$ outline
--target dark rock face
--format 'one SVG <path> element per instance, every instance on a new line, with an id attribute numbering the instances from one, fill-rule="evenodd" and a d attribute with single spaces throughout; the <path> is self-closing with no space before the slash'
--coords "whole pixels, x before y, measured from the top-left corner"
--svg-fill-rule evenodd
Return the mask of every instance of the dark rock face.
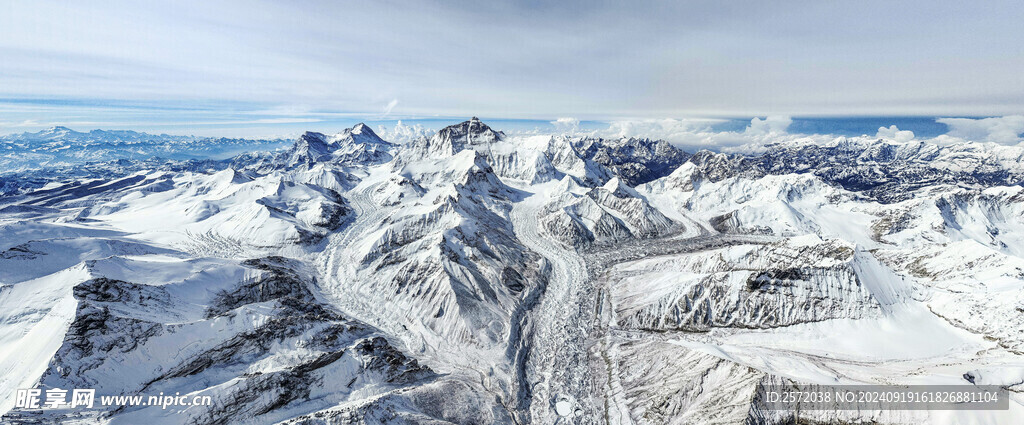
<path id="1" fill-rule="evenodd" d="M 438 131 L 435 138 L 440 141 L 444 141 L 455 145 L 454 153 L 466 149 L 468 145 L 472 145 L 489 142 L 499 141 L 505 138 L 505 134 L 499 131 L 495 131 L 475 117 L 469 120 L 458 124 L 446 127 Z"/>
<path id="2" fill-rule="evenodd" d="M 593 161 L 612 169 L 621 179 L 631 186 L 643 184 L 668 175 L 686 161 L 691 155 L 675 147 L 663 140 L 640 139 L 631 137 L 614 140 L 587 138 L 580 139 L 574 143 L 574 148 L 585 158 Z"/>
<path id="3" fill-rule="evenodd" d="M 295 302 L 308 303 L 313 302 L 314 298 L 299 274 L 290 267 L 290 261 L 281 257 L 269 257 L 265 258 L 246 260 L 244 265 L 266 271 L 266 274 L 258 278 L 242 282 L 230 291 L 221 291 L 215 296 L 212 305 L 208 308 L 207 316 L 212 317 L 223 314 L 240 306 L 255 303 L 282 299 Z"/>
<path id="4" fill-rule="evenodd" d="M 320 400 L 327 394 L 345 394 L 413 387 L 434 381 L 439 375 L 396 347 L 371 326 L 346 317 L 319 301 L 309 287 L 316 282 L 300 262 L 275 255 L 243 261 L 241 265 L 254 270 L 253 276 L 213 294 L 204 316 L 176 317 L 174 312 L 185 311 L 183 301 L 166 288 L 106 278 L 92 278 L 73 287 L 73 294 L 79 305 L 62 345 L 42 379 L 43 385 L 87 388 L 99 385 L 99 393 L 150 393 L 182 391 L 208 391 L 212 381 L 225 387 L 213 392 L 214 404 L 191 411 L 181 419 L 189 423 L 235 423 L 242 417 L 269 423 L 288 418 L 278 413 L 301 404 L 306 411 L 330 407 L 332 403 Z M 155 367 L 142 371 L 136 367 L 138 353 L 159 353 L 161 345 L 197 325 L 198 329 L 213 326 L 224 327 L 213 340 L 195 340 L 181 350 L 189 355 L 148 357 Z M 287 347 L 302 347 L 303 356 L 281 357 L 279 366 L 261 371 L 250 371 L 247 365 L 270 359 Z M 260 310 L 265 319 L 245 325 L 246 317 Z M 132 317 L 140 311 L 164 313 L 142 319 Z M 124 407 L 98 414 L 118 414 L 138 408 Z M 56 412 L 46 418 L 60 422 L 62 413 Z M 110 377 L 111 370 L 125 370 L 115 380 Z"/>

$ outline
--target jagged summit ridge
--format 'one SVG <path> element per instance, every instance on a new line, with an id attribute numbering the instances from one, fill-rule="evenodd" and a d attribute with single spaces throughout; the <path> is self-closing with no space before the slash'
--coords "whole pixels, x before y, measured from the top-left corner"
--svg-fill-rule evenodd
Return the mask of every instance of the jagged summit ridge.
<path id="1" fill-rule="evenodd" d="M 648 182 L 665 176 L 669 174 L 687 160 L 691 155 L 675 147 L 663 140 L 653 140 L 644 138 L 624 137 L 616 139 L 605 139 L 585 137 L 574 142 L 574 147 L 586 158 L 610 168 L 629 185 L 634 186 Z"/>
<path id="2" fill-rule="evenodd" d="M 289 167 L 297 167 L 312 168 L 316 163 L 327 162 L 354 164 L 370 164 L 381 163 L 390 161 L 396 151 L 397 146 L 381 139 L 375 132 L 363 123 L 359 123 L 353 127 L 346 129 L 341 132 L 330 136 L 315 132 L 306 132 L 296 141 L 287 156 L 282 162 Z"/>
<path id="3" fill-rule="evenodd" d="M 465 149 L 471 149 L 487 153 L 486 152 L 490 145 L 504 141 L 507 136 L 503 133 L 492 129 L 475 117 L 469 120 L 443 128 L 429 138 L 421 138 L 414 141 L 409 152 L 410 158 L 421 158 L 453 155 Z"/>

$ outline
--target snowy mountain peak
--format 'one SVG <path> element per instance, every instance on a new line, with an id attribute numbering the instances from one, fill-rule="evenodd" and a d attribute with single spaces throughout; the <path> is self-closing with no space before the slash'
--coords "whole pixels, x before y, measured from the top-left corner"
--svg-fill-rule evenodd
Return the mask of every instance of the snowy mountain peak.
<path id="1" fill-rule="evenodd" d="M 603 139 L 586 137 L 575 142 L 574 147 L 585 158 L 593 161 L 611 169 L 623 179 L 628 185 L 633 186 L 649 182 L 668 175 L 692 156 L 663 140 L 655 140 L 644 138 L 624 137 L 617 139 Z"/>
<path id="2" fill-rule="evenodd" d="M 64 126 L 55 126 L 36 132 L 26 132 L 18 134 L 13 134 L 1 137 L 2 139 L 9 140 L 25 140 L 38 141 L 51 140 L 70 137 L 77 138 L 87 135 L 87 133 L 81 133 Z"/>
<path id="3" fill-rule="evenodd" d="M 70 133 L 75 131 L 65 126 L 54 126 L 44 131 L 44 133 L 51 134 L 65 134 Z"/>
<path id="4" fill-rule="evenodd" d="M 327 136 L 321 133 L 308 131 L 301 135 L 295 143 L 295 147 L 299 149 L 305 149 L 317 151 L 323 153 L 327 153 L 330 149 L 331 143 L 327 140 Z"/>
<path id="5" fill-rule="evenodd" d="M 410 160 L 432 157 L 441 157 L 452 156 L 463 150 L 470 149 L 486 152 L 491 145 L 506 140 L 506 135 L 502 132 L 494 130 L 473 116 L 470 120 L 443 128 L 428 139 L 418 139 L 413 143 L 408 155 Z"/>
<path id="6" fill-rule="evenodd" d="M 296 143 L 311 144 L 327 144 L 326 137 L 323 133 L 315 132 L 311 131 L 307 131 L 300 136 Z"/>
<path id="7" fill-rule="evenodd" d="M 619 177 L 614 177 L 601 187 L 619 197 L 633 197 L 640 198 L 641 196 L 638 192 L 628 185 Z"/>
<path id="8" fill-rule="evenodd" d="M 438 132 L 437 136 L 444 138 L 450 138 L 456 140 L 462 139 L 468 145 L 475 145 L 498 141 L 505 139 L 505 134 L 499 131 L 495 131 L 476 117 L 472 117 L 470 120 L 454 125 L 446 127 Z"/>
<path id="9" fill-rule="evenodd" d="M 296 141 L 285 162 L 285 167 L 312 167 L 315 163 L 328 162 L 367 165 L 390 161 L 398 146 L 385 141 L 378 136 L 365 124 L 360 123 L 333 136 L 327 136 L 321 133 L 313 132 L 306 132 Z"/>
<path id="10" fill-rule="evenodd" d="M 465 136 L 467 144 L 478 144 L 497 141 L 504 139 L 506 135 L 502 132 L 496 131 L 475 117 L 471 119 L 463 122 L 459 124 L 447 127 L 438 133 L 446 133 L 452 137 L 460 138 Z"/>
<path id="11" fill-rule="evenodd" d="M 347 143 L 362 144 L 375 144 L 392 145 L 381 138 L 368 126 L 362 123 L 359 123 L 349 129 L 344 130 L 339 133 L 330 138 L 335 144 L 342 145 Z"/>

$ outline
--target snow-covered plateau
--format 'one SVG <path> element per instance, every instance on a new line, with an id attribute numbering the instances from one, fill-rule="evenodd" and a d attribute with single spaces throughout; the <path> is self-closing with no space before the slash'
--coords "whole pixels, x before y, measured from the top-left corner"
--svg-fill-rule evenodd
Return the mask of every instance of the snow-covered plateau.
<path id="1" fill-rule="evenodd" d="M 0 423 L 238 424 L 1005 424 L 1024 421 L 1024 148 L 975 143 L 944 145 L 863 137 L 838 137 L 829 143 L 786 142 L 742 154 L 682 151 L 663 141 L 635 138 L 603 139 L 565 135 L 507 135 L 474 118 L 404 144 L 389 143 L 362 124 L 334 135 L 307 132 L 285 150 L 235 153 L 273 145 L 221 138 L 219 142 L 126 132 L 77 133 L 61 128 L 1 140 L 5 164 L 51 161 L 49 168 L 0 173 Z M 769 411 L 755 395 L 759 387 L 779 385 L 918 384 L 997 385 L 1010 390 L 1008 410 Z M 17 389 L 93 388 L 98 395 L 210 395 L 213 405 L 15 409 Z M 135 159 L 111 151 L 154 154 L 174 143 L 188 145 L 189 156 Z M 52 162 L 52 155 L 69 149 L 88 162 Z"/>

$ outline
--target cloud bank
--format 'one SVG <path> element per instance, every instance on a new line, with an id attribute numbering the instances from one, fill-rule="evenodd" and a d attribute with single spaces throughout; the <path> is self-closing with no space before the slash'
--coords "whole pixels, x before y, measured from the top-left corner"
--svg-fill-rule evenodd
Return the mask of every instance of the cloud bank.
<path id="1" fill-rule="evenodd" d="M 949 127 L 948 136 L 969 141 L 988 142 L 1003 144 L 1018 144 L 1021 140 L 1021 135 L 1024 131 L 1024 115 L 1013 115 L 1007 116 L 978 119 L 960 118 L 939 118 L 938 122 L 945 124 Z"/>
<path id="2" fill-rule="evenodd" d="M 769 116 L 764 118 L 754 117 L 743 131 L 717 131 L 711 128 L 715 120 L 680 120 L 676 119 L 615 121 L 609 123 L 607 128 L 596 130 L 588 133 L 595 137 L 646 137 L 665 140 L 690 151 L 702 149 L 733 151 L 756 151 L 766 144 L 798 141 L 805 143 L 831 143 L 840 135 L 830 134 L 812 134 L 790 133 L 789 128 L 793 122 L 792 118 L 785 116 Z M 935 137 L 918 138 L 913 131 L 900 129 L 895 125 L 878 128 L 873 137 L 898 143 L 921 142 L 945 145 L 959 143 L 993 143 L 1005 145 L 1024 145 L 1024 115 L 1012 115 L 1001 117 L 979 118 L 939 118 L 934 121 L 948 126 L 948 132 Z"/>

